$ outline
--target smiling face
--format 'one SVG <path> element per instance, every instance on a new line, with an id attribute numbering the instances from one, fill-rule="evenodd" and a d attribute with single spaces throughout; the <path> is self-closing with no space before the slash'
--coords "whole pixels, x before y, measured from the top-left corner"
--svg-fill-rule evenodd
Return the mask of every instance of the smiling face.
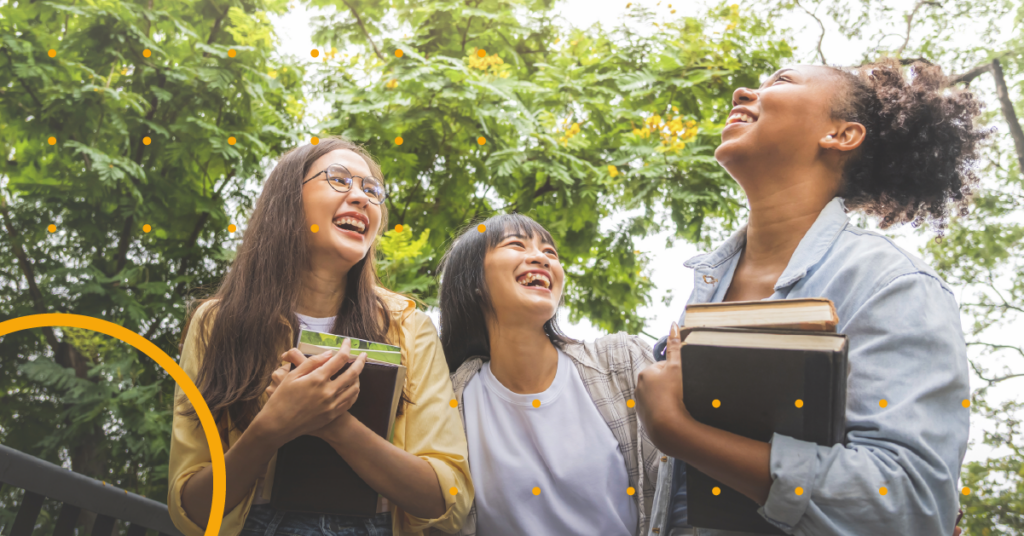
<path id="1" fill-rule="evenodd" d="M 559 261 L 557 251 L 552 244 L 544 242 L 539 232 L 534 232 L 532 238 L 524 235 L 510 234 L 502 238 L 495 247 L 487 252 L 484 261 L 484 279 L 499 324 L 525 321 L 541 327 L 555 315 L 562 295 L 564 280 L 564 271 Z"/>
<path id="2" fill-rule="evenodd" d="M 832 141 L 840 141 L 844 134 L 847 123 L 832 117 L 832 105 L 837 94 L 843 91 L 842 81 L 829 67 L 798 65 L 781 69 L 771 76 L 757 89 L 739 88 L 734 93 L 732 110 L 722 133 L 722 142 L 715 152 L 716 159 L 747 189 L 741 178 L 758 176 L 758 171 L 811 164 L 825 155 L 823 149 L 835 148 L 847 150 L 843 147 L 831 147 Z"/>
<path id="3" fill-rule="evenodd" d="M 369 202 L 369 197 L 362 191 L 360 180 L 356 179 L 349 192 L 341 193 L 334 190 L 325 178 L 325 174 L 316 175 L 332 164 L 340 164 L 358 177 L 371 177 L 371 171 L 365 160 L 355 152 L 345 149 L 340 149 L 329 152 L 315 161 L 303 179 L 304 182 L 316 176 L 314 180 L 304 184 L 302 190 L 307 230 L 314 224 L 320 229 L 310 237 L 311 257 L 315 264 L 322 262 L 335 264 L 346 271 L 365 257 L 379 231 L 382 218 L 382 208 Z"/>

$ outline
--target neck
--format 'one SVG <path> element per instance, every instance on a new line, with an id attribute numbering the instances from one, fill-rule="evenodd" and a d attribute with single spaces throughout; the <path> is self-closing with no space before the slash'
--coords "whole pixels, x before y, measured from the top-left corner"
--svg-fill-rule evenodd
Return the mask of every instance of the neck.
<path id="1" fill-rule="evenodd" d="M 542 326 L 493 322 L 489 321 L 488 325 L 490 349 L 490 368 L 492 373 L 499 382 L 511 391 L 518 394 L 534 394 L 543 392 L 551 385 L 557 372 L 558 356 L 557 349 L 544 332 Z"/>
<path id="2" fill-rule="evenodd" d="M 810 170 L 791 171 L 785 174 L 773 173 L 774 177 L 759 173 L 755 179 L 748 181 L 739 181 L 747 193 L 750 209 L 744 252 L 745 257 L 752 263 L 763 266 L 780 265 L 784 267 L 789 261 L 803 237 L 815 222 L 821 211 L 834 197 L 838 188 L 838 176 L 826 169 Z"/>
<path id="3" fill-rule="evenodd" d="M 328 269 L 324 267 L 315 267 L 303 275 L 300 280 L 300 291 L 296 309 L 297 313 L 317 318 L 324 318 L 336 315 L 345 297 L 345 289 L 347 282 L 348 271 L 340 272 L 335 269 Z"/>

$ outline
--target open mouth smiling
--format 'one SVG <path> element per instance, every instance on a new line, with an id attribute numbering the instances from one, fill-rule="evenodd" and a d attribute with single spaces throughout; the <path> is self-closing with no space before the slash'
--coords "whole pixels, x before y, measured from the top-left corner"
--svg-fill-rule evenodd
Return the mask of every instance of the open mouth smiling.
<path id="1" fill-rule="evenodd" d="M 732 110 L 726 122 L 726 126 L 737 123 L 755 123 L 758 119 L 757 115 L 747 108 L 743 107 L 737 107 Z"/>
<path id="2" fill-rule="evenodd" d="M 521 286 L 540 288 L 547 290 L 550 289 L 551 283 L 550 278 L 545 274 L 538 272 L 526 272 L 518 277 L 516 280 Z"/>
<path id="3" fill-rule="evenodd" d="M 364 235 L 368 226 L 368 219 L 363 215 L 355 213 L 347 213 L 335 217 L 332 223 L 340 230 L 352 232 L 362 235 Z"/>

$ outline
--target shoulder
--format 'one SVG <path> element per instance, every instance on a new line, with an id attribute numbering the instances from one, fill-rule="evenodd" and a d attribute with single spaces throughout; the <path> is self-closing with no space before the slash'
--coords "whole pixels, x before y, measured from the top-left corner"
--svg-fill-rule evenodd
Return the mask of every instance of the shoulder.
<path id="1" fill-rule="evenodd" d="M 953 292 L 946 283 L 933 269 L 918 256 L 903 249 L 890 238 L 874 231 L 859 228 L 848 223 L 838 237 L 824 264 L 830 264 L 830 270 L 838 277 L 848 278 L 850 283 L 854 284 L 871 295 L 880 292 L 896 280 L 910 276 L 909 280 L 928 287 L 944 291 L 953 297 Z"/>
<path id="2" fill-rule="evenodd" d="M 589 360 L 595 366 L 602 369 L 616 369 L 626 367 L 632 367 L 634 363 L 649 360 L 653 363 L 653 356 L 650 345 L 640 337 L 623 332 L 619 332 L 590 341 L 586 341 L 567 345 L 565 351 L 579 358 L 585 362 Z"/>

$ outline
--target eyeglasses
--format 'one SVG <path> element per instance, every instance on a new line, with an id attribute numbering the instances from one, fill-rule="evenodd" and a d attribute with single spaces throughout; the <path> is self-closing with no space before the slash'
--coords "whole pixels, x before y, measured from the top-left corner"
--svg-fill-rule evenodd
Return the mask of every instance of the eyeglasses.
<path id="1" fill-rule="evenodd" d="M 325 169 L 303 182 L 303 185 L 317 178 L 322 174 L 326 174 L 326 179 L 331 188 L 340 193 L 346 193 L 352 190 L 355 179 L 359 179 L 361 183 L 361 189 L 372 204 L 379 205 L 383 202 L 386 197 L 386 193 L 385 188 L 381 181 L 374 177 L 362 177 L 353 175 L 347 168 L 339 164 L 332 164 Z"/>

